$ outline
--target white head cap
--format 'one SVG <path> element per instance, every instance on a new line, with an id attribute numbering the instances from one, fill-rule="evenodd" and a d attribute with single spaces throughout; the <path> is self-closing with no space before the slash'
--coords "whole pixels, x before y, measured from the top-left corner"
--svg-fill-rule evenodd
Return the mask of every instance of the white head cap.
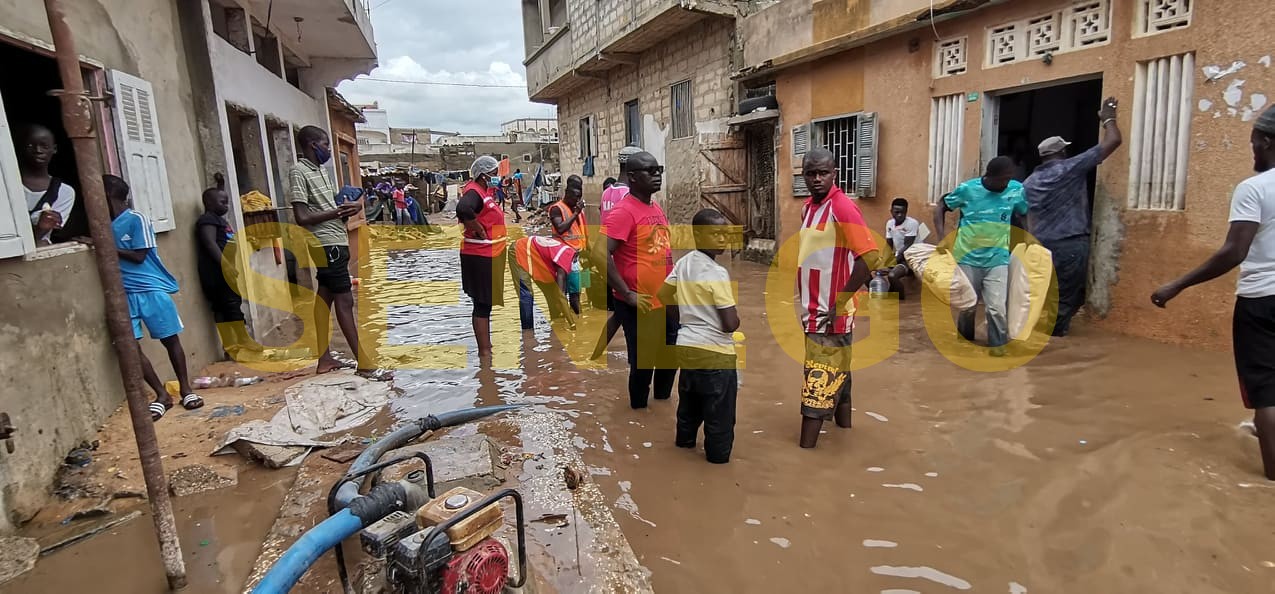
<path id="1" fill-rule="evenodd" d="M 498 170 L 499 164 L 497 160 L 490 156 L 485 155 L 477 158 L 472 164 L 470 168 L 470 172 L 471 178 L 476 178 L 482 174 L 493 173 Z"/>

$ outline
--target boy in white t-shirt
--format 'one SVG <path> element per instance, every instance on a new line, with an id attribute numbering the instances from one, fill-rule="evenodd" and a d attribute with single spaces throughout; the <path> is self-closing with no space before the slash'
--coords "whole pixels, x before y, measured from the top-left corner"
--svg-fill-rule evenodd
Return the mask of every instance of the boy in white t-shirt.
<path id="1" fill-rule="evenodd" d="M 886 224 L 885 239 L 895 257 L 896 264 L 889 272 L 889 278 L 891 285 L 891 291 L 898 293 L 902 300 L 904 296 L 904 288 L 901 280 L 912 273 L 904 257 L 904 252 L 917 241 L 920 227 L 920 223 L 914 218 L 908 216 L 909 203 L 905 198 L 897 197 L 891 203 L 891 217 Z"/>
<path id="2" fill-rule="evenodd" d="M 692 220 L 697 249 L 682 257 L 674 266 L 657 296 L 667 307 L 667 314 L 679 323 L 677 342 L 681 372 L 678 387 L 679 396 L 675 442 L 678 447 L 694 448 L 701 424 L 704 429 L 706 458 L 711 463 L 728 463 L 733 444 L 738 377 L 733 334 L 740 326 L 733 289 L 728 271 L 714 261 L 731 242 L 732 234 L 737 232 L 719 211 L 704 208 Z"/>
<path id="3" fill-rule="evenodd" d="M 50 162 L 57 153 L 57 145 L 53 133 L 46 127 L 36 124 L 30 124 L 23 127 L 16 137 L 20 142 L 18 153 L 19 168 L 24 188 L 27 208 L 37 245 L 48 245 L 52 243 L 52 233 L 68 222 L 75 200 L 75 193 L 73 189 L 49 173 Z"/>

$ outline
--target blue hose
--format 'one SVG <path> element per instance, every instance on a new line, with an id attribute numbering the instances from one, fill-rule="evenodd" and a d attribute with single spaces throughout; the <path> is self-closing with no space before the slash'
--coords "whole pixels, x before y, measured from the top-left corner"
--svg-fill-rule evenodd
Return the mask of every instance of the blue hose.
<path id="1" fill-rule="evenodd" d="M 348 509 L 344 509 L 315 526 L 300 537 L 275 563 L 252 591 L 253 594 L 286 594 L 320 556 L 346 538 L 356 533 L 363 528 L 363 521 Z"/>

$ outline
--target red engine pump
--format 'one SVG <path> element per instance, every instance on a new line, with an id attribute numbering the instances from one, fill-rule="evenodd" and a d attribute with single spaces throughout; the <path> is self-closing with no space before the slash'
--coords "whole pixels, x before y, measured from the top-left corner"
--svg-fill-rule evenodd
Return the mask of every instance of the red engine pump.
<path id="1" fill-rule="evenodd" d="M 505 547 L 493 538 L 487 538 L 465 552 L 455 555 L 441 571 L 442 594 L 500 594 L 504 587 L 509 568 L 510 560 L 509 554 Z"/>

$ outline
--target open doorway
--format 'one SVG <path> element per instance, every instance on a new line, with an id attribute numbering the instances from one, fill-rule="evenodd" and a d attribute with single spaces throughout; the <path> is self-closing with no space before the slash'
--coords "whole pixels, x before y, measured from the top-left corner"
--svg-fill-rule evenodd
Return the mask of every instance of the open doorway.
<path id="1" fill-rule="evenodd" d="M 1101 101 L 1102 83 L 1101 77 L 1021 91 L 998 94 L 998 122 L 996 155 L 1008 155 L 1015 160 L 1016 168 L 1015 179 L 1022 181 L 1041 163 L 1036 147 L 1043 140 L 1052 136 L 1060 136 L 1072 143 L 1071 154 L 1077 154 L 1097 144 L 1099 140 L 1099 129 L 1097 113 Z M 1088 182 L 1089 199 L 1092 210 L 1094 190 L 1094 175 L 1091 171 Z"/>
<path id="2" fill-rule="evenodd" d="M 746 127 L 745 137 L 748 165 L 748 218 L 747 227 L 750 232 L 750 238 L 776 240 L 775 209 L 775 125 L 762 124 Z"/>

